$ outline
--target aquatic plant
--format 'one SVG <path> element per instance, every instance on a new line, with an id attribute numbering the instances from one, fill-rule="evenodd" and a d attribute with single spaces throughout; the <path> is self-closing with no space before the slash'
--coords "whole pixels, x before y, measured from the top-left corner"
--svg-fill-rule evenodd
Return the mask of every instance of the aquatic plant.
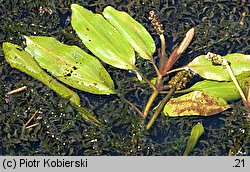
<path id="1" fill-rule="evenodd" d="M 80 102 L 71 99 L 74 94 L 68 95 L 54 80 L 39 68 L 45 69 L 55 77 L 64 83 L 78 89 L 95 94 L 116 94 L 132 107 L 145 119 L 156 97 L 164 91 L 169 90 L 166 97 L 162 100 L 156 108 L 153 116 L 147 125 L 146 130 L 150 128 L 156 118 L 164 107 L 164 113 L 169 116 L 203 115 L 205 116 L 219 113 L 230 107 L 221 96 L 221 92 L 224 87 L 217 87 L 218 81 L 231 81 L 227 74 L 223 73 L 224 69 L 210 63 L 204 62 L 204 55 L 200 56 L 196 58 L 186 66 L 170 71 L 175 62 L 178 60 L 190 43 L 194 35 L 195 29 L 191 28 L 187 33 L 180 45 L 172 53 L 166 60 L 164 30 L 154 11 L 150 12 L 149 17 L 161 41 L 161 50 L 159 63 L 157 66 L 153 58 L 156 47 L 153 39 L 144 27 L 125 12 L 118 11 L 109 6 L 104 9 L 103 15 L 95 14 L 81 6 L 74 4 L 71 5 L 72 15 L 72 26 L 86 47 L 96 56 L 104 62 L 114 67 L 127 70 L 131 70 L 135 72 L 139 80 L 144 80 L 154 90 L 148 101 L 143 112 L 142 112 L 134 105 L 123 97 L 115 90 L 113 81 L 103 66 L 95 57 L 88 54 L 76 46 L 70 46 L 62 44 L 52 37 L 32 36 L 25 36 L 27 46 L 24 51 L 21 47 L 8 43 L 3 43 L 3 48 L 7 61 L 14 67 L 34 77 L 47 85 L 63 97 L 69 99 L 79 111 Z M 248 81 L 250 67 L 248 63 L 250 59 L 248 55 L 236 53 L 223 57 L 230 62 L 232 68 L 230 77 L 234 74 L 240 78 L 244 87 Z M 136 51 L 140 57 L 151 62 L 157 75 L 155 85 L 145 77 L 140 72 L 135 65 L 136 60 L 135 55 Z M 186 84 L 191 76 L 190 72 L 184 70 L 190 70 L 203 77 L 205 80 L 186 90 L 187 91 L 198 91 L 170 100 L 174 93 L 184 88 Z M 84 119 L 100 124 L 87 110 L 81 107 Z M 167 85 L 163 84 L 165 75 L 185 69 L 169 80 Z M 234 91 L 232 95 L 227 95 L 227 100 L 232 100 L 240 97 L 238 91 Z M 225 82 L 219 84 L 229 84 Z M 235 87 L 231 83 L 230 87 Z M 192 105 L 197 103 L 197 107 Z M 244 94 L 241 90 L 240 95 Z M 19 62 L 16 58 L 20 58 Z M 36 70 L 41 71 L 35 73 Z M 198 86 L 202 83 L 202 87 Z M 26 60 L 29 59 L 29 64 Z M 241 86 L 237 85 L 238 89 Z"/>
<path id="2" fill-rule="evenodd" d="M 130 148 L 126 147 L 126 144 L 121 145 L 118 147 L 115 146 L 116 144 L 112 146 L 112 149 L 106 149 L 104 151 L 101 151 L 104 146 L 105 149 L 105 145 L 107 146 L 107 143 L 105 143 L 105 145 L 101 143 L 104 143 L 99 139 L 99 133 L 103 138 L 103 133 L 106 139 L 115 140 L 117 138 L 117 132 L 114 132 L 111 138 L 107 132 L 101 132 L 101 135 L 99 131 L 95 131 L 95 130 L 89 129 L 87 131 L 87 134 L 85 130 L 84 141 L 83 145 L 89 145 L 91 149 L 86 149 L 87 150 L 81 149 L 80 147 L 81 144 L 76 144 L 80 146 L 77 146 L 77 148 L 75 148 L 74 144 L 70 144 L 72 149 L 74 147 L 73 151 L 70 148 L 71 155 L 73 153 L 74 154 L 77 152 L 81 154 L 82 151 L 84 151 L 85 154 L 96 154 L 98 153 L 105 154 L 109 152 L 117 152 L 115 154 L 119 152 L 119 150 L 122 150 L 122 147 L 124 151 L 120 151 L 121 154 L 123 152 L 123 154 L 126 152 L 127 149 L 128 152 L 129 154 L 136 154 L 137 152 L 138 154 L 142 154 L 142 150 L 144 152 L 145 156 L 147 153 L 146 149 L 147 147 L 145 147 L 147 144 L 140 144 L 143 143 L 139 141 L 141 139 L 141 136 L 138 135 L 132 138 L 136 139 L 132 142 L 141 145 L 143 149 L 133 149 L 134 152 L 129 153 Z M 188 50 L 189 55 L 194 54 L 192 56 L 197 54 L 205 54 L 200 52 L 202 52 L 209 49 L 209 51 L 216 52 L 224 52 L 222 54 L 225 54 L 226 51 L 220 49 L 223 49 L 223 46 L 226 50 L 229 48 L 232 50 L 231 48 L 235 46 L 234 41 L 241 52 L 246 52 L 247 46 L 244 47 L 243 45 L 246 45 L 246 42 L 243 40 L 238 41 L 241 42 L 241 46 L 238 47 L 238 42 L 234 38 L 231 39 L 226 39 L 228 37 L 223 37 L 223 40 L 219 41 L 219 44 L 217 44 L 218 39 L 220 36 L 217 37 L 212 37 L 215 29 L 221 28 L 218 26 L 214 26 L 213 29 L 207 27 L 212 30 L 208 30 L 212 32 L 206 32 L 206 28 L 203 28 L 203 25 L 201 24 L 197 26 L 198 29 L 197 30 L 204 30 L 204 33 L 209 33 L 206 35 L 206 38 L 203 39 L 203 35 L 201 40 L 201 36 L 203 34 L 203 32 L 199 32 L 199 34 L 196 35 L 196 41 L 192 43 L 192 47 L 196 47 L 193 49 L 193 51 Z M 202 140 L 203 142 L 200 142 L 200 144 L 205 147 L 202 147 L 202 152 L 199 149 L 196 149 L 195 154 L 202 154 L 202 155 L 209 154 L 224 154 L 226 150 L 224 150 L 223 146 L 220 147 L 221 145 L 226 144 L 223 142 L 223 144 L 218 145 L 215 140 L 220 140 L 220 138 L 227 130 L 230 130 L 230 127 L 228 128 L 228 126 L 232 126 L 232 128 L 235 127 L 236 124 L 232 124 L 230 120 L 235 119 L 237 115 L 239 117 L 240 113 L 235 113 L 234 111 L 234 117 L 233 116 L 228 116 L 228 117 L 224 116 L 221 117 L 226 122 L 225 126 L 223 124 L 220 129 L 211 129 L 211 128 L 206 128 L 206 135 L 210 135 L 210 139 L 206 141 Z M 101 114 L 101 120 L 108 119 L 107 124 L 110 127 L 114 125 L 118 128 L 124 126 L 128 127 L 128 125 L 131 124 L 129 122 L 131 120 L 131 118 L 134 118 L 133 112 L 131 112 L 131 109 L 126 105 L 123 104 L 123 101 L 116 100 L 116 103 L 120 103 L 119 106 L 124 106 L 118 109 L 118 104 L 116 106 L 117 109 L 110 110 L 113 108 L 113 106 L 105 105 L 106 108 L 103 108 L 103 110 L 98 110 L 96 115 L 98 115 L 100 117 Z M 168 16 L 173 16 L 172 14 L 176 13 L 177 9 L 178 11 L 182 9 L 178 9 L 178 8 L 182 8 L 182 5 L 180 5 L 175 9 L 171 9 L 166 7 L 166 14 L 163 9 L 161 18 L 164 18 L 164 25 L 171 26 L 168 24 L 169 23 L 176 27 L 169 27 L 165 30 L 169 34 L 171 29 L 171 36 L 173 36 L 174 42 L 178 37 L 183 37 L 181 36 L 186 27 L 195 26 L 195 22 L 189 25 L 186 24 L 187 22 L 183 22 L 186 21 L 185 14 L 184 17 L 181 17 L 184 13 L 185 10 L 187 12 L 186 8 L 184 8 L 183 13 L 182 12 L 178 12 L 180 15 L 173 15 L 176 17 L 169 18 Z M 168 140 L 172 132 L 176 133 L 174 127 L 176 125 L 176 129 L 178 128 L 178 131 L 180 129 L 181 132 L 183 127 L 183 124 L 185 124 L 186 130 L 188 130 L 190 126 L 189 124 L 191 121 L 193 122 L 196 118 L 178 118 L 178 119 L 171 119 L 167 117 L 162 116 L 157 122 L 157 124 L 151 131 L 152 135 L 160 135 L 161 131 L 169 133 Z M 60 128 L 65 128 L 63 123 L 65 122 L 65 126 L 67 126 L 67 121 L 74 122 L 74 120 L 70 120 L 70 113 L 67 113 L 69 117 L 67 118 L 61 117 L 58 120 L 57 117 L 54 118 L 53 114 L 51 117 L 49 117 L 49 121 L 51 121 L 52 123 L 49 123 L 54 125 L 56 125 L 56 128 L 48 129 L 48 131 L 52 132 L 50 134 L 46 134 L 46 137 L 51 134 L 51 136 L 54 132 L 53 129 Z M 53 35 L 54 36 L 57 35 L 56 37 L 59 38 L 60 41 L 68 42 L 69 44 L 72 44 L 72 40 L 68 40 L 68 38 L 65 39 L 65 37 L 62 38 L 60 35 L 58 36 L 58 32 L 50 32 L 49 29 L 53 28 L 54 25 L 56 24 L 51 24 L 52 26 L 45 30 L 43 28 L 39 29 L 41 31 L 35 30 L 35 26 L 34 29 L 31 29 L 31 31 L 29 29 L 27 29 L 27 33 L 25 32 L 25 35 L 33 34 L 34 30 L 40 35 L 46 33 L 46 35 Z M 119 7 L 119 9 L 125 9 L 128 10 L 130 14 L 132 14 L 133 16 L 137 16 L 137 19 L 139 19 L 141 21 L 143 20 L 140 17 L 138 17 L 138 14 L 140 16 L 141 11 L 146 11 L 143 9 L 136 3 L 130 3 L 135 4 L 128 9 L 124 7 L 125 4 L 123 4 Z M 50 139 L 45 139 L 46 141 L 49 141 L 55 144 L 61 144 L 60 146 L 58 145 L 60 148 L 60 152 L 63 153 L 64 151 L 62 145 L 65 144 L 59 140 L 56 141 L 56 139 L 58 139 L 59 133 L 63 134 L 59 137 L 67 138 L 68 137 L 58 130 L 58 134 L 56 134 L 54 139 L 50 137 Z M 120 74 L 114 73 L 112 74 L 112 78 L 115 81 L 116 84 L 129 83 L 128 79 L 129 77 L 125 77 L 127 81 L 119 81 L 118 76 L 124 78 L 124 74 L 131 76 L 131 74 L 126 74 L 126 72 L 120 71 Z M 169 149 L 166 150 L 165 153 L 161 151 L 162 153 L 160 154 L 178 154 L 181 149 L 178 151 L 174 145 L 168 142 L 168 144 L 165 144 L 160 147 L 164 148 L 172 147 L 171 151 Z M 205 13 L 208 15 L 212 15 L 213 12 L 216 12 L 213 10 L 218 9 L 217 7 L 222 10 L 222 14 L 224 14 L 225 11 L 230 10 L 231 8 L 225 9 L 225 4 L 219 4 L 217 5 L 212 3 L 212 7 L 209 13 Z M 148 153 L 159 154 L 159 144 L 153 144 L 151 145 Z M 189 3 L 188 8 L 190 13 L 197 13 L 193 11 L 200 11 L 196 8 L 192 9 L 195 6 L 195 3 Z M 231 29 L 232 28 L 229 22 L 228 25 L 230 25 L 229 27 L 225 27 L 225 30 L 229 32 L 229 35 L 231 33 L 231 30 L 234 30 L 234 34 L 239 34 L 242 29 L 239 29 L 236 32 L 235 29 Z M 221 115 L 218 116 L 219 117 L 199 118 L 200 121 L 209 121 L 214 119 L 218 119 L 216 122 L 221 121 L 218 118 L 220 118 Z M 21 78 L 19 76 L 26 76 L 25 78 L 27 78 L 26 75 L 20 75 L 21 74 L 14 70 L 11 71 L 15 71 L 14 73 L 12 72 L 11 78 L 15 77 L 16 79 Z M 78 133 L 78 130 L 80 131 L 80 134 L 82 130 L 79 129 L 80 128 L 74 125 L 70 125 L 69 130 L 67 128 L 66 131 L 73 130 Z M 33 79 L 32 82 L 34 82 L 36 86 L 34 90 L 41 89 L 42 84 L 38 84 L 39 83 L 34 81 Z M 125 88 L 125 92 L 128 93 L 130 90 L 134 90 L 134 88 L 128 89 L 131 83 L 126 85 L 123 84 Z M 57 15 L 57 12 L 52 14 L 56 14 L 56 15 L 49 16 L 49 15 L 41 15 L 41 19 L 46 18 L 46 19 L 53 16 L 53 17 Z M 140 95 L 140 91 L 135 93 L 135 96 L 139 95 L 141 100 L 143 100 L 144 103 L 146 96 L 143 97 Z M 199 17 L 194 19 L 193 21 L 201 19 L 200 17 L 204 16 L 202 12 L 197 12 Z M 49 92 L 49 95 L 54 95 L 55 98 L 52 99 L 48 99 L 48 97 L 46 92 L 46 100 L 53 100 L 55 102 L 56 95 Z M 100 11 L 102 8 L 101 6 L 91 7 L 91 9 L 97 9 L 96 11 Z M 143 61 L 139 59 L 138 62 L 139 65 L 138 67 L 141 67 L 141 64 L 150 64 L 146 62 L 144 63 Z M 182 22 L 174 22 L 174 18 L 180 17 Z M 33 107 L 44 107 L 45 102 L 39 105 L 38 103 L 35 103 L 37 105 Z M 96 138 L 97 137 L 98 143 L 94 142 L 92 143 L 91 138 Z M 143 84 L 137 84 L 134 81 L 133 83 L 137 86 L 137 89 L 139 85 L 140 87 L 143 86 L 144 89 L 144 85 Z M 88 134 L 93 136 L 89 136 L 89 142 L 91 141 L 92 144 L 87 143 L 88 138 L 85 137 Z M 79 138 L 79 134 L 73 134 L 72 138 Z M 113 68 L 111 68 L 106 65 L 105 66 L 109 71 L 114 71 Z M 84 105 L 87 98 L 85 99 L 84 96 L 88 96 L 88 94 L 84 94 L 84 96 L 81 95 L 81 98 L 84 98 Z M 103 99 L 99 99 L 103 103 L 107 96 L 103 96 Z M 80 45 L 82 47 L 76 39 L 73 39 L 77 41 L 74 41 L 74 44 Z M 150 68 L 140 68 L 144 72 Z M 12 126 L 12 130 L 17 128 L 15 124 L 10 126 Z M 92 106 L 92 110 L 94 107 L 97 107 L 97 102 L 94 102 L 95 106 Z M 110 116 L 112 114 L 115 119 L 112 119 L 107 116 Z M 144 91 L 144 95 L 147 95 L 148 90 Z M 166 119 L 171 123 L 162 122 Z M 156 2 L 154 3 L 154 6 L 158 6 L 158 3 Z M 232 132 L 229 137 L 233 137 L 234 134 Z M 115 114 L 124 114 L 122 116 L 118 117 L 118 115 Z M 127 132 L 121 134 L 121 137 L 124 136 Z M 92 149 L 91 145 L 95 145 L 95 148 Z M 35 133 L 37 133 L 39 127 L 35 130 Z M 135 128 L 133 133 L 137 134 L 138 132 L 135 131 Z M 226 21 L 228 20 L 226 18 L 222 18 L 222 21 L 224 19 Z M 222 25 L 220 25 L 222 27 L 225 26 L 225 21 L 223 26 L 223 22 Z M 126 131 L 131 130 L 132 129 L 126 128 Z M 244 35 L 245 32 L 240 33 L 241 35 Z M 16 41 L 20 41 L 21 39 L 15 39 Z M 229 42 L 231 42 L 231 48 L 229 46 Z M 59 125 L 58 122 L 61 121 L 62 124 Z M 27 99 L 24 97 L 26 94 L 22 94 L 24 96 L 23 99 Z M 153 31 L 149 27 L 147 27 L 149 30 Z M 90 133 L 93 132 L 96 133 L 95 135 Z M 204 150 L 210 150 L 209 153 Z M 127 96 L 131 100 L 131 97 L 128 95 Z M 201 49 L 197 49 L 197 47 L 201 47 Z M 4 69 L 3 72 L 6 73 L 6 70 Z M 21 97 L 18 95 L 13 97 Z M 55 153 L 56 150 L 51 149 Z M 201 3 L 202 7 L 205 4 Z M 30 89 L 29 88 L 27 93 L 29 93 Z M 39 138 L 42 138 L 39 133 Z M 42 145 L 44 145 L 45 142 L 42 142 Z M 184 57 L 186 60 L 187 56 L 185 57 L 185 54 Z M 43 88 L 44 91 L 48 90 Z M 135 11 L 140 13 L 134 13 Z M 49 26 L 50 22 L 47 22 Z M 28 77 L 28 80 L 32 80 Z M 12 100 L 14 105 L 14 99 Z M 29 132 L 31 135 L 33 132 Z M 30 138 L 27 135 L 26 138 Z M 42 148 L 44 151 L 46 148 Z M 180 149 L 181 145 L 178 146 Z M 143 21 L 145 25 L 145 20 Z M 177 29 L 177 24 L 179 28 Z M 167 39 L 172 39 L 171 37 Z M 147 72 L 147 77 L 149 72 Z M 129 136 L 126 140 L 130 138 Z M 66 144 L 68 148 L 68 143 Z M 171 6 L 171 3 L 168 3 Z M 232 14 L 235 14 L 235 11 Z M 129 78 L 130 82 L 132 81 Z M 6 113 L 7 116 L 9 113 Z M 136 8 L 132 8 L 136 6 Z M 176 21 L 180 21 L 176 19 Z M 204 41 L 204 39 L 208 41 Z M 224 43 L 224 44 L 220 44 L 220 43 Z M 163 97 L 159 95 L 159 97 Z M 61 107 L 62 109 L 66 109 Z M 126 118 L 126 114 L 128 114 Z M 23 120 L 19 118 L 19 120 Z M 52 122 L 52 120 L 56 122 Z M 116 123 L 120 123 L 116 125 Z M 172 138 L 174 140 L 175 137 Z M 227 137 L 223 137 L 223 138 L 227 138 Z M 100 147 L 100 145 L 104 145 Z M 239 9 L 239 7 L 236 8 Z M 216 51 L 213 50 L 216 49 Z M 79 93 L 79 91 L 76 90 Z M 32 97 L 35 97 L 32 95 Z M 140 107 L 140 105 L 137 106 Z M 57 112 L 59 109 L 57 109 Z M 4 113 L 7 111 L 4 111 Z M 234 131 L 237 131 L 234 129 Z M 65 146 L 65 149 L 67 150 Z M 188 128 L 187 125 L 189 126 Z M 209 145 L 214 145 L 214 146 Z M 221 148 L 221 149 L 216 148 Z M 40 22 L 39 19 L 38 20 Z M 214 19 L 212 19 L 214 21 Z M 217 23 L 217 21 L 215 23 Z M 179 25 L 177 23 L 179 23 Z M 176 42 L 178 42 L 178 40 Z M 134 125 L 134 123 L 132 125 Z M 14 138 L 14 136 L 12 138 Z"/>

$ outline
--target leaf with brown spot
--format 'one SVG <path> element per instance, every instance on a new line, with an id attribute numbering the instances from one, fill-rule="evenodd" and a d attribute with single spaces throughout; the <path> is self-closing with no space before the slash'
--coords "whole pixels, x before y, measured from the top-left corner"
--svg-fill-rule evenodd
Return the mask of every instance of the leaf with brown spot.
<path id="1" fill-rule="evenodd" d="M 24 49 L 38 62 L 39 66 L 46 70 L 59 80 L 64 83 L 70 86 L 90 93 L 97 94 L 116 94 L 116 91 L 114 89 L 114 84 L 109 74 L 97 58 L 88 54 L 76 46 L 71 46 L 61 43 L 52 37 L 34 36 L 24 36 L 26 40 L 27 47 Z"/>
<path id="2" fill-rule="evenodd" d="M 192 92 L 176 98 L 172 98 L 165 106 L 163 111 L 166 116 L 170 116 L 174 117 L 179 116 L 208 116 L 217 114 L 224 111 L 230 107 L 224 99 L 215 96 L 199 91 L 195 91 L 193 92 Z"/>

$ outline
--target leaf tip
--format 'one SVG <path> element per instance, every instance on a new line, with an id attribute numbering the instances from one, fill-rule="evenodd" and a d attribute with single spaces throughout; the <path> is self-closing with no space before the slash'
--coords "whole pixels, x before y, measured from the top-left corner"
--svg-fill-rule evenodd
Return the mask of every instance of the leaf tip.
<path id="1" fill-rule="evenodd" d="M 187 32 L 185 37 L 181 43 L 178 49 L 177 48 L 177 53 L 180 54 L 182 54 L 186 49 L 190 43 L 194 36 L 195 30 L 196 29 L 192 28 L 191 29 L 190 28 L 188 32 Z"/>
<path id="2" fill-rule="evenodd" d="M 80 5 L 77 4 L 71 4 L 71 9 L 74 9 Z"/>

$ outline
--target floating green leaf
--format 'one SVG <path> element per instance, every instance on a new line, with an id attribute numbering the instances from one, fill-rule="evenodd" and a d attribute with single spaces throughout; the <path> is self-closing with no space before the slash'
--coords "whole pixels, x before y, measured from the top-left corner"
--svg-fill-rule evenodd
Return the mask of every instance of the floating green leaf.
<path id="1" fill-rule="evenodd" d="M 50 72 L 54 76 L 61 81 L 75 88 L 88 92 L 96 94 L 115 94 L 114 88 L 114 84 L 110 76 L 98 59 L 86 53 L 76 46 L 71 46 L 63 44 L 58 41 L 54 38 L 50 37 L 32 36 L 25 36 L 27 45 L 26 49 L 36 60 L 40 66 Z"/>
<path id="2" fill-rule="evenodd" d="M 155 44 L 153 39 L 146 29 L 138 22 L 131 17 L 128 13 L 121 11 L 119 11 L 110 6 L 108 6 L 104 9 L 103 13 L 104 17 L 125 37 L 129 42 L 135 50 L 137 52 L 138 52 L 141 57 L 145 59 L 152 60 L 152 56 L 156 49 Z"/>
<path id="3" fill-rule="evenodd" d="M 72 12 L 71 23 L 73 28 L 76 32 L 82 41 L 85 46 L 95 55 L 103 61 L 115 67 L 123 69 L 130 69 L 135 70 L 135 53 L 132 47 L 129 42 L 125 39 L 123 35 L 100 14 L 95 14 L 88 10 L 83 7 L 76 4 L 71 5 Z"/>
<path id="4" fill-rule="evenodd" d="M 195 115 L 202 116 L 207 116 L 216 114 L 221 112 L 229 108 L 231 108 L 230 107 L 224 99 L 199 91 L 196 91 L 192 92 L 176 98 L 172 98 L 165 106 L 163 111 L 165 115 L 174 117 L 179 116 L 191 116 Z"/>
<path id="5" fill-rule="evenodd" d="M 235 100 L 240 98 L 240 94 L 238 92 L 237 88 L 236 88 L 234 83 L 232 82 L 221 82 L 215 81 L 206 80 L 199 82 L 195 84 L 190 88 L 191 90 L 200 91 L 216 96 L 222 98 L 227 101 L 231 100 Z"/>
<path id="6" fill-rule="evenodd" d="M 198 82 L 188 89 L 182 91 L 189 91 L 187 90 L 194 91 L 200 91 L 222 98 L 227 101 L 234 100 L 241 98 L 239 93 L 233 82 L 223 82 L 207 80 L 202 81 Z M 245 90 L 247 89 L 247 85 L 245 83 L 246 79 L 244 80 L 240 80 L 240 84 L 243 88 Z"/>
<path id="7" fill-rule="evenodd" d="M 186 156 L 192 151 L 201 135 L 203 134 L 204 130 L 204 128 L 202 124 L 200 123 L 197 124 L 193 127 L 191 132 L 190 137 L 187 143 L 187 146 L 183 154 L 185 156 Z"/>
<path id="8" fill-rule="evenodd" d="M 75 106 L 79 112 L 80 112 L 84 119 L 97 125 L 101 124 L 88 110 L 82 107 L 81 106 L 80 99 L 78 95 L 74 92 L 63 85 L 56 81 L 44 71 L 40 68 L 40 67 L 28 52 L 24 51 L 23 51 L 22 47 L 19 46 L 11 43 L 5 42 L 3 44 L 3 49 L 5 56 L 6 61 L 10 62 L 11 67 L 15 68 L 27 74 L 40 81 L 46 85 L 53 90 L 62 97 L 70 100 L 71 104 Z"/>
<path id="9" fill-rule="evenodd" d="M 208 80 L 204 80 L 194 84 L 193 86 L 185 90 L 181 90 L 185 92 L 192 91 L 201 91 L 218 97 L 222 98 L 227 101 L 240 99 L 241 97 L 234 83 L 229 81 L 220 81 Z M 243 91 L 247 91 L 248 87 L 248 82 L 250 79 L 250 71 L 245 71 L 247 72 L 242 72 L 241 74 L 237 76 L 237 79 Z"/>
<path id="10" fill-rule="evenodd" d="M 206 79 L 221 81 L 231 81 L 231 79 L 226 69 L 226 68 L 223 67 L 219 65 L 214 65 L 209 61 L 205 59 L 205 55 L 202 55 L 197 57 L 185 67 L 197 73 L 201 76 Z M 237 76 L 246 71 L 250 71 L 250 55 L 246 55 L 238 53 L 233 53 L 235 54 L 229 54 L 223 57 L 227 59 L 230 64 L 231 67 L 235 76 Z"/>

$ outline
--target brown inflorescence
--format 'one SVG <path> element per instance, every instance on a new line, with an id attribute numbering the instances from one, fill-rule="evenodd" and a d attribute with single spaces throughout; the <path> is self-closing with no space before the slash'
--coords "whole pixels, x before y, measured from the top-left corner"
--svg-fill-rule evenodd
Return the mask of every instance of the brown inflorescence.
<path id="1" fill-rule="evenodd" d="M 149 12 L 149 20 L 151 20 L 152 26 L 153 24 L 155 31 L 156 29 L 157 34 L 160 35 L 164 33 L 163 25 L 162 25 L 158 19 L 158 18 L 155 11 L 153 11 L 153 10 Z"/>

